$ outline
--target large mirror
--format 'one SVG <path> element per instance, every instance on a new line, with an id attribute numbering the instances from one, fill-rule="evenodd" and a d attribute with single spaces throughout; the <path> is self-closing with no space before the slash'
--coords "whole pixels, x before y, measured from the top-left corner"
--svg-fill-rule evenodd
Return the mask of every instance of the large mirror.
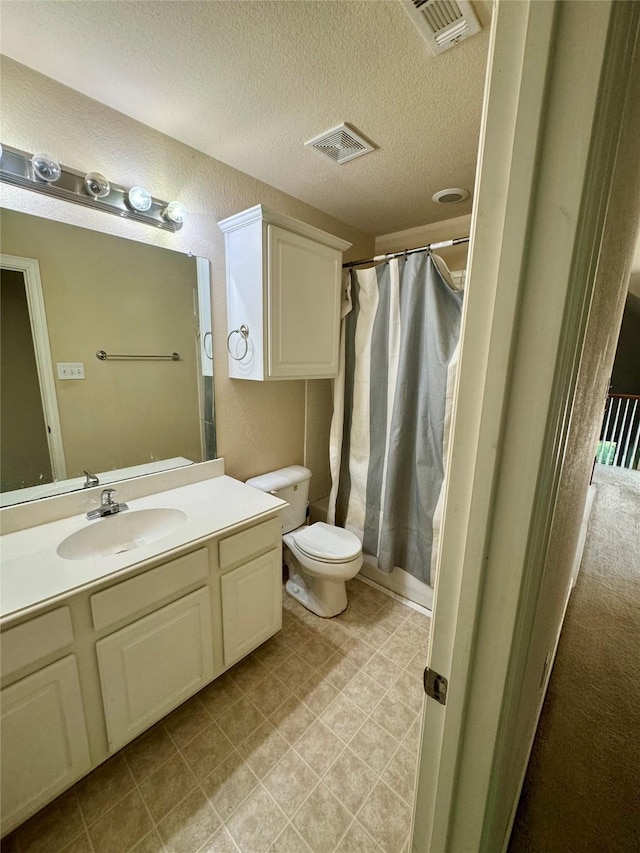
<path id="1" fill-rule="evenodd" d="M 6 209 L 0 219 L 1 257 L 0 280 L 1 505 L 8 505 L 81 488 L 95 475 L 101 483 L 214 458 L 215 450 L 209 261 L 165 249 Z"/>

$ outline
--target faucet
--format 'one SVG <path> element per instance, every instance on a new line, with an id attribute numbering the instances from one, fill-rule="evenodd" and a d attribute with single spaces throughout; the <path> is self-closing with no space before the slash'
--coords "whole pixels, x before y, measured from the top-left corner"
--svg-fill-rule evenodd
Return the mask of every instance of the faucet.
<path id="1" fill-rule="evenodd" d="M 86 516 L 89 520 L 106 517 L 128 509 L 128 505 L 124 503 L 119 503 L 114 500 L 116 490 L 111 488 L 106 488 L 101 493 L 101 504 L 99 508 L 89 511 Z"/>
<path id="2" fill-rule="evenodd" d="M 83 488 L 90 488 L 94 486 L 99 485 L 99 478 L 94 474 L 90 471 L 85 469 L 83 472 L 85 474 L 86 478 Z"/>

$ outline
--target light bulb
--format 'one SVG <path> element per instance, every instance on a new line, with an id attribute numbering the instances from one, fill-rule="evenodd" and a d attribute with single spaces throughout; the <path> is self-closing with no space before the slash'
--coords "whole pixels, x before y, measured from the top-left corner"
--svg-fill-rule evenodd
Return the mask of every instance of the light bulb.
<path id="1" fill-rule="evenodd" d="M 144 212 L 150 209 L 152 205 L 152 199 L 150 193 L 144 188 L 140 186 L 135 186 L 128 190 L 127 197 L 127 204 L 134 210 L 140 212 Z"/>
<path id="2" fill-rule="evenodd" d="M 41 180 L 50 183 L 57 181 L 61 175 L 61 168 L 59 164 L 50 154 L 40 152 L 33 155 L 31 161 L 35 175 Z"/>
<path id="3" fill-rule="evenodd" d="M 108 180 L 101 174 L 97 172 L 92 172 L 85 175 L 84 183 L 87 193 L 95 199 L 103 198 L 109 195 L 111 189 Z"/>
<path id="4" fill-rule="evenodd" d="M 180 201 L 173 201 L 169 202 L 162 212 L 162 217 L 166 220 L 179 224 L 184 223 L 186 212 L 185 206 Z"/>

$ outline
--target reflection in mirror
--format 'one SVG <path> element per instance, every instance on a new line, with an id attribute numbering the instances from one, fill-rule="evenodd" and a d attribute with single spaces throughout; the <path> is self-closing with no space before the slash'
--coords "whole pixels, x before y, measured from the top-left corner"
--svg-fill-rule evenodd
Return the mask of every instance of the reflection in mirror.
<path id="1" fill-rule="evenodd" d="M 2 251 L 0 280 L 1 504 L 5 505 L 80 488 L 90 479 L 86 472 L 97 475 L 101 483 L 215 458 L 215 434 L 208 260 L 5 209 L 0 221 Z M 102 360 L 95 356 L 100 349 L 111 355 L 137 356 Z M 170 355 L 177 351 L 180 360 L 145 357 Z"/>

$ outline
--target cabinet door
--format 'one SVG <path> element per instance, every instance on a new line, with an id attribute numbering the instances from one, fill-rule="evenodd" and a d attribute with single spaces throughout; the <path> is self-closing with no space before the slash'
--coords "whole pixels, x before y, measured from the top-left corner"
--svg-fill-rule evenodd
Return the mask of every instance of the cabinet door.
<path id="1" fill-rule="evenodd" d="M 282 573 L 281 550 L 278 548 L 222 576 L 221 581 L 223 623 L 224 662 L 227 667 L 240 659 L 282 628 Z"/>
<path id="2" fill-rule="evenodd" d="M 213 650 L 211 608 L 209 589 L 203 588 L 172 603 L 99 641 L 96 645 L 110 750 L 118 749 L 201 688 L 213 678 Z"/>
<path id="3" fill-rule="evenodd" d="M 69 655 L 3 690 L 1 694 L 2 703 L 1 722 L 2 752 L 1 780 L 2 832 L 8 831 L 17 825 L 90 769 L 90 761 L 84 715 L 75 656 Z"/>
<path id="4" fill-rule="evenodd" d="M 268 300 L 269 322 L 268 349 L 268 370 L 270 378 L 321 377 L 336 376 L 338 368 L 342 253 L 336 250 L 273 225 L 268 225 L 268 253 L 269 287 Z"/>

